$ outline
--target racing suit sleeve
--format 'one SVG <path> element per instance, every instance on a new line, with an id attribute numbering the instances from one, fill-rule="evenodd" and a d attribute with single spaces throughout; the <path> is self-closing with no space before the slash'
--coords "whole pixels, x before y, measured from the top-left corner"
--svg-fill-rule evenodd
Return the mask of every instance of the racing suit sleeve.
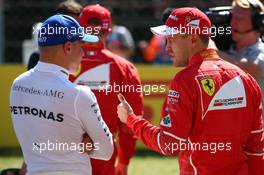
<path id="1" fill-rule="evenodd" d="M 128 165 L 129 163 L 130 158 L 132 157 L 135 151 L 136 142 L 136 138 L 130 128 L 124 124 L 120 122 L 118 128 L 118 148 L 117 146 L 118 160 L 119 162 L 125 165 Z"/>
<path id="2" fill-rule="evenodd" d="M 127 120 L 127 124 L 132 130 L 138 138 L 142 140 L 145 145 L 149 148 L 157 152 L 161 153 L 165 155 L 176 155 L 179 150 L 179 144 L 186 142 L 192 127 L 192 114 L 194 103 L 192 96 L 188 93 L 184 84 L 180 83 L 173 81 L 170 88 L 169 92 L 164 103 L 163 108 L 162 116 L 160 122 L 160 127 L 154 126 L 144 119 L 138 118 L 133 114 L 128 116 Z M 181 84 L 181 86 L 177 85 Z"/>
<path id="3" fill-rule="evenodd" d="M 94 150 L 88 155 L 92 158 L 104 160 L 109 160 L 111 157 L 113 153 L 114 149 L 112 137 L 112 133 L 110 132 L 101 115 L 100 109 L 95 96 L 91 90 L 87 87 L 83 86 L 79 86 L 79 92 L 76 98 L 75 103 L 76 115 L 77 117 L 80 121 L 83 126 L 84 129 L 87 133 L 93 142 L 94 148 Z"/>
<path id="4" fill-rule="evenodd" d="M 123 94 L 127 100 L 131 105 L 136 115 L 141 116 L 143 115 L 143 96 L 141 92 L 136 90 L 137 87 L 141 87 L 141 83 L 136 69 L 133 65 L 130 65 L 130 67 L 127 67 L 126 70 L 125 74 L 123 78 L 123 83 L 126 85 L 131 85 L 136 88 L 132 91 L 128 92 L 123 92 Z M 123 164 L 128 165 L 130 159 L 133 155 L 135 151 L 136 142 L 136 138 L 134 134 L 129 127 L 121 122 L 119 122 L 118 131 L 118 149 L 117 147 L 118 155 L 118 161 Z"/>
<path id="5" fill-rule="evenodd" d="M 253 121 L 252 131 L 250 133 L 248 141 L 246 145 L 245 146 L 245 152 L 248 158 L 249 169 L 252 175 L 263 175 L 264 173 L 264 131 L 263 127 L 262 110 L 261 91 L 256 81 L 252 78 L 251 78 L 254 83 L 251 84 L 253 95 L 252 94 L 254 104 L 253 106 L 254 110 L 254 114 L 253 116 L 255 117 Z"/>

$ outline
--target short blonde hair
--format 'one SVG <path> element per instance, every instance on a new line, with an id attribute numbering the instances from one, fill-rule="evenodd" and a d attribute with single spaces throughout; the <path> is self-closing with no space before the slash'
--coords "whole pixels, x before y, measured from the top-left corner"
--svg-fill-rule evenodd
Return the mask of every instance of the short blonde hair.
<path id="1" fill-rule="evenodd" d="M 238 6 L 244 8 L 248 8 L 246 9 L 251 8 L 252 8 L 252 6 L 250 2 L 248 1 L 250 0 L 233 0 L 232 4 L 233 8 L 234 6 Z M 259 6 L 261 11 L 264 11 L 264 7 L 261 1 L 259 0 L 254 0 L 258 6 Z"/>

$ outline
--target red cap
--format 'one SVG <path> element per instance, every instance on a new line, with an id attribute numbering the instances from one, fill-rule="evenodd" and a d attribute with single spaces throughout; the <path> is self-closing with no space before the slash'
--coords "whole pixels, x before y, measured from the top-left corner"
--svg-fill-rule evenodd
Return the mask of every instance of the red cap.
<path id="1" fill-rule="evenodd" d="M 207 36 L 211 35 L 210 34 L 211 23 L 209 19 L 203 12 L 196 8 L 191 8 L 188 7 L 184 8 L 180 8 L 176 9 L 171 13 L 166 22 L 165 25 L 158 26 L 156 27 L 152 27 L 150 28 L 152 32 L 156 35 L 166 36 L 180 33 L 181 34 L 197 34 Z"/>
<path id="2" fill-rule="evenodd" d="M 81 12 L 79 19 L 79 22 L 81 26 L 85 27 L 89 26 L 88 23 L 89 20 L 95 18 L 99 20 L 101 24 L 101 29 L 104 30 L 110 31 L 111 27 L 111 14 L 109 10 L 104 7 L 103 7 L 98 4 L 94 5 L 89 5 L 83 8 L 82 14 Z"/>

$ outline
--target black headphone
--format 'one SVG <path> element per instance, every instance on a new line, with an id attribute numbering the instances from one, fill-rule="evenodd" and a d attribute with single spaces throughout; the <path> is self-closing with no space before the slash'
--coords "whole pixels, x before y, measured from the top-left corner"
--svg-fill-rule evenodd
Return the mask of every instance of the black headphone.
<path id="1" fill-rule="evenodd" d="M 252 23 L 254 30 L 259 31 L 261 33 L 263 33 L 264 31 L 264 12 L 263 12 L 261 7 L 258 1 L 256 0 L 247 0 L 253 13 L 252 16 Z"/>

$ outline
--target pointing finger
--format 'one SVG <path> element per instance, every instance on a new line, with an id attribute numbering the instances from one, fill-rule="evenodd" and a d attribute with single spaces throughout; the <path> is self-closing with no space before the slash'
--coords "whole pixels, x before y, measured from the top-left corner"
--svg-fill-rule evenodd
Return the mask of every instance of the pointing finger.
<path id="1" fill-rule="evenodd" d="M 120 93 L 118 94 L 118 98 L 121 103 L 125 103 L 126 101 L 124 96 Z"/>

